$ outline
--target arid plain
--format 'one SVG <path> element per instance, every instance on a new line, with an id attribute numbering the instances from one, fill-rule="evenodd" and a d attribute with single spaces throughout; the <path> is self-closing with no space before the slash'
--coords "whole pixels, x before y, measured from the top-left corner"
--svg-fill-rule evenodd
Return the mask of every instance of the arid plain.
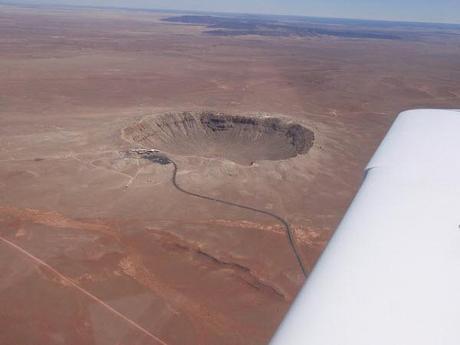
<path id="1" fill-rule="evenodd" d="M 298 258 L 308 274 L 360 185 L 363 169 L 398 112 L 409 108 L 436 107 L 460 108 L 460 27 L 450 26 L 326 22 L 298 23 L 286 18 L 250 18 L 201 23 L 176 13 L 106 9 L 4 7 L 0 7 L 0 344 L 75 344 L 266 345 L 305 279 Z M 159 149 L 159 154 L 140 150 Z"/>

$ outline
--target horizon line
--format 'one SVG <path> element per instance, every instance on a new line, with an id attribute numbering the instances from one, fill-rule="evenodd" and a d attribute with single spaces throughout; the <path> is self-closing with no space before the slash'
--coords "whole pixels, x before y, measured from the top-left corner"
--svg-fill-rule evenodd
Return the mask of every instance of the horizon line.
<path id="1" fill-rule="evenodd" d="M 6 0 L 0 0 L 0 5 L 13 6 L 11 7 L 46 8 L 70 8 L 112 10 L 118 10 L 152 12 L 186 13 L 203 14 L 226 15 L 274 16 L 278 17 L 305 18 L 316 19 L 344 20 L 353 21 L 358 21 L 379 22 L 401 24 L 428 24 L 435 25 L 460 26 L 460 22 L 444 22 L 428 21 L 385 19 L 350 17 L 340 17 L 328 16 L 293 14 L 264 13 L 252 12 L 215 11 L 209 10 L 196 10 L 182 9 L 160 8 L 132 7 L 120 6 L 107 6 L 68 4 L 34 4 L 27 2 L 14 2 Z"/>

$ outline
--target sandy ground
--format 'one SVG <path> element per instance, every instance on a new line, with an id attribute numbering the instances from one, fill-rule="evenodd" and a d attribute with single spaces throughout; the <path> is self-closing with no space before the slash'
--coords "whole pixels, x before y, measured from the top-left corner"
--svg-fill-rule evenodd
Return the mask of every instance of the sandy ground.
<path id="1" fill-rule="evenodd" d="M 101 10 L 29 9 L 0 6 L 0 330 L 0 344 L 220 344 L 266 344 L 304 280 L 289 246 L 283 226 L 271 217 L 180 194 L 171 184 L 172 166 L 156 164 L 125 155 L 134 145 L 121 137 L 122 130 L 151 115 L 183 111 L 213 111 L 234 114 L 268 114 L 299 123 L 315 132 L 315 143 L 307 154 L 280 161 L 259 161 L 252 165 L 241 165 L 229 160 L 191 155 L 171 155 L 180 168 L 177 180 L 190 191 L 276 213 L 290 223 L 304 264 L 310 271 L 360 184 L 363 168 L 398 112 L 411 107 L 460 107 L 460 40 L 454 36 L 411 41 L 372 40 L 323 37 L 308 38 L 238 37 L 215 37 L 202 34 L 203 27 L 160 22 L 166 14 Z"/>

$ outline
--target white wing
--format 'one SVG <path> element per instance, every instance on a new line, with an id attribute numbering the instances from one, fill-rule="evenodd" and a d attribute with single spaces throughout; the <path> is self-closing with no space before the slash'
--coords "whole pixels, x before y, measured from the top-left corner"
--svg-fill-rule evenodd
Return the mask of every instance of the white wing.
<path id="1" fill-rule="evenodd" d="M 460 115 L 459 111 L 435 110 L 415 110 L 402 113 L 397 119 L 369 164 L 360 190 L 343 220 L 272 341 L 271 345 L 460 345 Z"/>

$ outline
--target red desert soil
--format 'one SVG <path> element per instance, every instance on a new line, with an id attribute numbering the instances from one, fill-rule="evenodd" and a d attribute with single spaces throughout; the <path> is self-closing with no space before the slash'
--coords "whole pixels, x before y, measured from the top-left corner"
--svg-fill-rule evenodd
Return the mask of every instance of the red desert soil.
<path id="1" fill-rule="evenodd" d="M 0 344 L 73 344 L 266 345 L 305 279 L 293 249 L 295 249 L 308 275 L 360 184 L 363 168 L 398 112 L 413 107 L 456 107 L 460 104 L 460 36 L 454 27 L 438 33 L 413 31 L 402 39 L 374 39 L 325 36 L 299 37 L 209 35 L 204 26 L 161 21 L 172 14 L 138 11 L 0 7 L 0 288 Z"/>

